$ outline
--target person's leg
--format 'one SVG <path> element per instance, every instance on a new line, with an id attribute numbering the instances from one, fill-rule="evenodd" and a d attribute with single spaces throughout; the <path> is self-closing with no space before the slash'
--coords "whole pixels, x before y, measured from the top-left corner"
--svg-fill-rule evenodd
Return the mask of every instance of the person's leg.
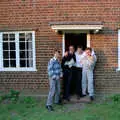
<path id="1" fill-rule="evenodd" d="M 67 70 L 64 70 L 63 75 L 63 82 L 62 80 L 63 84 L 63 99 L 65 99 L 66 95 L 66 89 L 67 81 L 68 77 Z"/>
<path id="2" fill-rule="evenodd" d="M 81 85 L 82 73 L 82 68 L 77 68 L 76 71 L 76 94 L 79 98 L 82 94 L 82 93 L 81 87 L 82 89 Z"/>
<path id="3" fill-rule="evenodd" d="M 50 88 L 47 101 L 46 106 L 51 106 L 53 102 L 53 97 L 55 93 L 55 88 L 56 80 L 50 79 L 49 82 Z"/>
<path id="4" fill-rule="evenodd" d="M 70 83 L 70 94 L 72 95 L 76 93 L 76 82 L 77 78 L 76 73 L 77 69 L 76 71 L 76 67 L 72 67 L 71 70 L 72 68 L 72 77 Z"/>
<path id="5" fill-rule="evenodd" d="M 66 100 L 70 100 L 70 85 L 72 77 L 72 70 L 68 70 L 66 76 L 67 74 L 66 85 L 65 94 L 65 98 Z"/>
<path id="6" fill-rule="evenodd" d="M 60 99 L 60 80 L 56 80 L 56 83 L 55 88 L 56 86 L 55 93 L 55 103 L 58 104 Z"/>
<path id="7" fill-rule="evenodd" d="M 87 82 L 87 70 L 83 69 L 82 74 L 82 94 L 85 95 L 86 95 Z"/>
<path id="8" fill-rule="evenodd" d="M 88 92 L 90 97 L 93 96 L 94 96 L 94 89 L 93 76 L 93 70 L 89 70 L 87 74 L 88 78 Z"/>

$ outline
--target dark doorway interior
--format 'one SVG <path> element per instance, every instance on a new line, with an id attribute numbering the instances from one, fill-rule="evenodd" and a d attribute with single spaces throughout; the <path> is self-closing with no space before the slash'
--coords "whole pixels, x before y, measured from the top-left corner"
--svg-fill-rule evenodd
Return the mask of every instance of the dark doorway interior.
<path id="1" fill-rule="evenodd" d="M 77 34 L 73 33 L 66 33 L 65 36 L 65 50 L 69 51 L 68 50 L 70 45 L 73 45 L 75 48 L 76 51 L 77 47 L 78 46 L 82 46 L 84 51 L 87 46 L 87 37 L 86 33 L 81 33 Z M 75 92 L 75 85 L 76 87 L 75 82 L 75 78 L 76 80 L 75 76 L 74 76 L 71 82 L 71 89 L 70 90 L 71 94 L 74 94 Z M 74 70 L 73 73 L 74 75 Z"/>
<path id="2" fill-rule="evenodd" d="M 81 33 L 77 34 L 73 33 L 66 33 L 65 36 L 65 50 L 68 50 L 69 46 L 72 45 L 75 47 L 76 50 L 77 46 L 82 46 L 84 51 L 85 47 L 86 49 L 87 43 L 87 39 L 86 35 L 87 37 L 86 33 Z"/>

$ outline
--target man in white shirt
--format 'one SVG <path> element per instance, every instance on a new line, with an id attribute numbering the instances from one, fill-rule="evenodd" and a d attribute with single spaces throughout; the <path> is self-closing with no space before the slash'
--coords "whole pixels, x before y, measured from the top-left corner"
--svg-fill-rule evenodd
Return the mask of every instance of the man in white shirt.
<path id="1" fill-rule="evenodd" d="M 82 64 L 80 62 L 82 58 L 83 54 L 83 51 L 81 46 L 78 46 L 77 49 L 76 53 L 75 51 L 76 61 L 76 91 L 77 99 L 79 99 L 82 95 L 82 89 L 81 85 L 82 79 Z"/>

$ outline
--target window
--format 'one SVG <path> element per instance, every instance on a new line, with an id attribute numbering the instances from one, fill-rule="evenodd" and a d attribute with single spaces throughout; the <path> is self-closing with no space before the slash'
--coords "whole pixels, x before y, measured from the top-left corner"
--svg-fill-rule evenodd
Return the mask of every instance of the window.
<path id="1" fill-rule="evenodd" d="M 33 31 L 29 31 L 25 32 L 4 32 L 0 33 L 0 64 L 0 71 L 34 71 L 36 70 L 35 57 L 35 32 Z"/>
<path id="2" fill-rule="evenodd" d="M 118 30 L 118 67 L 117 71 L 120 71 L 120 30 Z"/>

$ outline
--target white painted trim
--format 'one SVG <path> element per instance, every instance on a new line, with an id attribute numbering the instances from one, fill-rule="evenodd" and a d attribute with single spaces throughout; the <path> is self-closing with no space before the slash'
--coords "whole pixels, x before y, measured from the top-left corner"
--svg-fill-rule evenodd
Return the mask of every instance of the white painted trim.
<path id="1" fill-rule="evenodd" d="M 65 50 L 65 33 L 63 33 L 62 38 L 62 56 L 64 56 Z M 87 35 L 87 47 L 90 47 L 90 33 L 86 33 Z M 81 33 L 80 31 L 79 33 Z"/>
<path id="2" fill-rule="evenodd" d="M 16 68 L 17 68 L 21 67 L 19 65 L 19 57 L 20 59 L 19 50 L 19 33 L 18 31 L 15 35 L 16 48 Z"/>
<path id="3" fill-rule="evenodd" d="M 35 31 L 21 31 L 15 32 L 17 31 L 13 32 L 15 31 L 11 32 L 0 32 L 0 59 L 1 57 L 0 62 L 0 71 L 37 71 L 36 68 L 36 62 L 35 47 Z M 33 49 L 32 47 L 33 51 L 33 67 L 27 67 L 29 68 L 25 67 L 20 67 L 19 58 L 20 58 L 19 51 L 19 33 L 32 33 L 32 41 Z M 2 47 L 3 49 L 2 44 L 2 34 L 6 34 L 5 33 L 11 34 L 11 33 L 15 34 L 15 38 L 16 48 L 16 66 L 14 69 L 13 67 L 9 68 L 4 68 L 3 65 L 3 51 Z"/>
<path id="4" fill-rule="evenodd" d="M 32 34 L 32 41 L 33 45 L 32 43 L 33 47 L 33 69 L 36 70 L 36 55 L 35 42 L 35 31 L 33 31 Z"/>
<path id="5" fill-rule="evenodd" d="M 90 33 L 87 33 L 87 47 L 90 47 Z"/>
<path id="6" fill-rule="evenodd" d="M 0 33 L 0 59 L 1 57 L 0 62 L 0 72 L 1 70 L 3 65 L 1 64 L 3 64 L 2 60 L 3 62 L 2 55 L 2 33 Z"/>
<path id="7" fill-rule="evenodd" d="M 101 30 L 103 27 L 103 25 L 53 25 L 50 27 L 54 30 Z"/>
<path id="8" fill-rule="evenodd" d="M 62 38 L 62 56 L 64 56 L 65 50 L 65 33 L 63 33 Z"/>
<path id="9" fill-rule="evenodd" d="M 120 28 L 118 31 L 118 69 L 117 67 L 116 71 L 120 71 Z"/>
<path id="10" fill-rule="evenodd" d="M 0 71 L 38 71 L 36 69 L 32 68 L 26 68 L 22 67 L 24 68 L 4 68 L 0 69 Z"/>

